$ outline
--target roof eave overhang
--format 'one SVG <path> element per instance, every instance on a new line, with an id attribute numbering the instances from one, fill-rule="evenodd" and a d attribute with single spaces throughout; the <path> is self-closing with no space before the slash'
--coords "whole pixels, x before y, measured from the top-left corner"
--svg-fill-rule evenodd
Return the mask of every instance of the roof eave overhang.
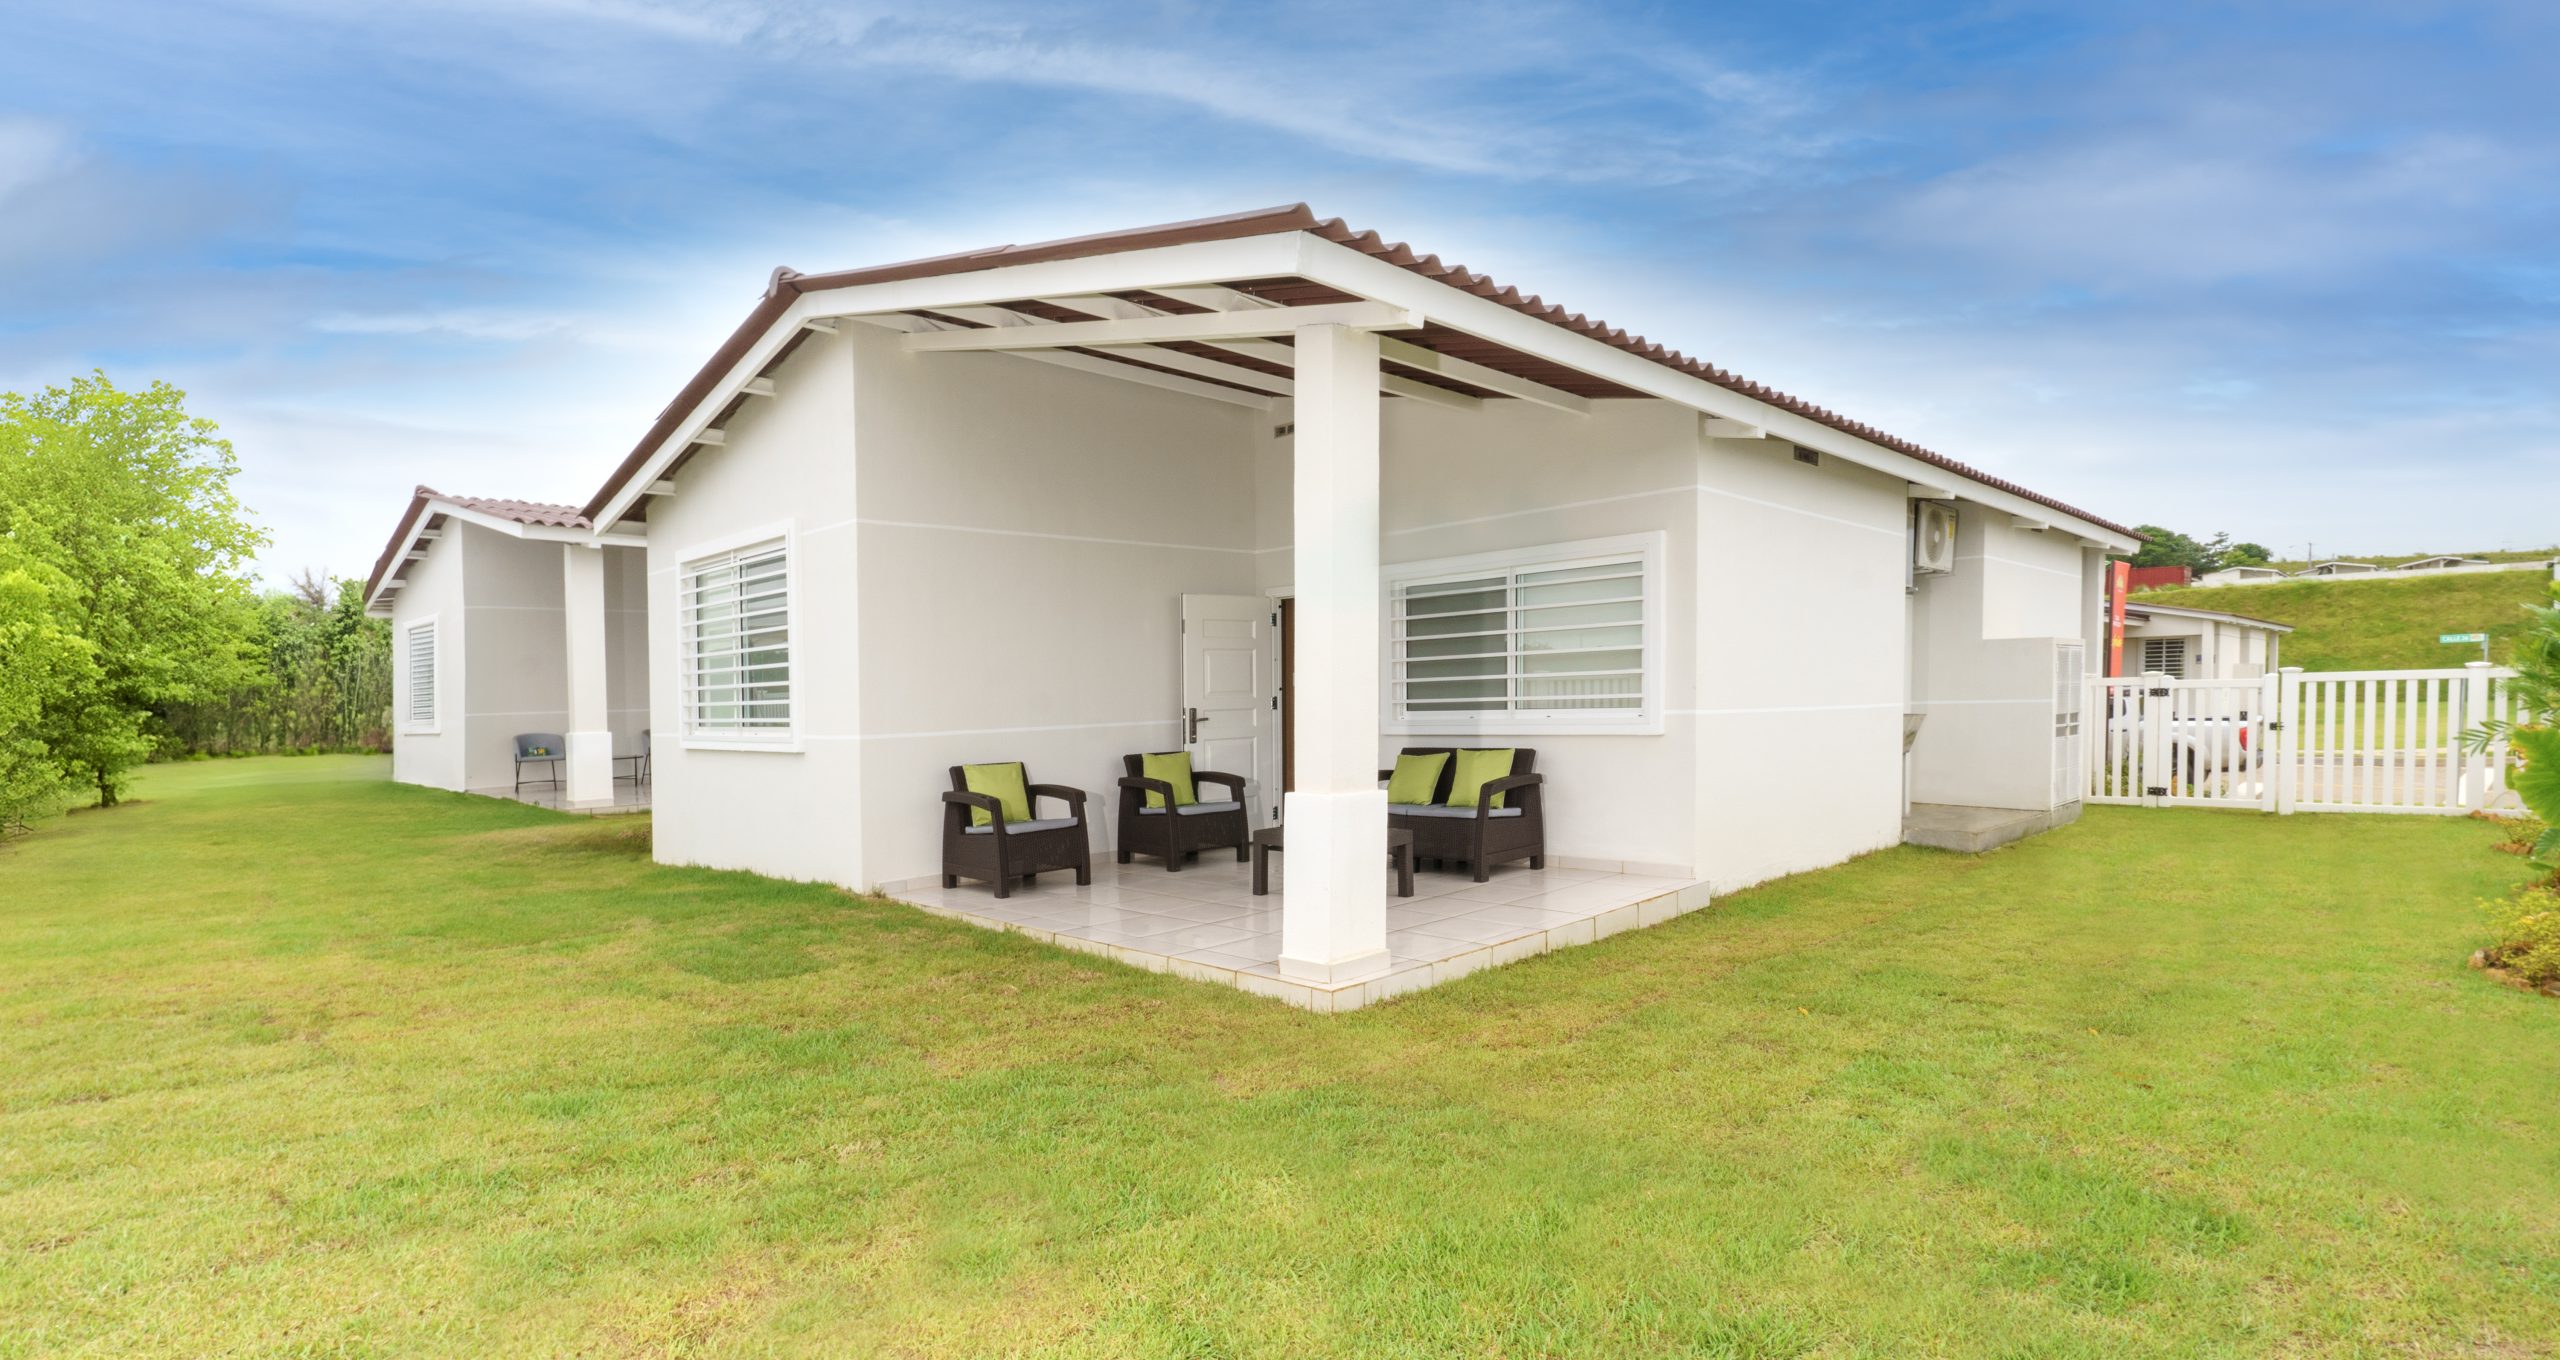
<path id="1" fill-rule="evenodd" d="M 608 533 L 575 526 L 535 524 L 512 520 L 438 497 L 416 498 L 398 534 L 399 544 L 386 560 L 387 568 L 369 585 L 365 611 L 376 618 L 389 616 L 392 593 L 405 584 L 400 578 L 400 564 L 424 542 L 442 542 L 420 538 L 429 524 L 442 516 L 448 524 L 458 521 L 524 540 L 607 546 L 641 547 L 646 545 L 645 525 Z"/>
<path id="2" fill-rule="evenodd" d="M 1770 437 L 1806 447 L 1922 486 L 1953 489 L 1966 500 L 2067 530 L 2090 545 L 2113 551 L 2133 551 L 2142 541 L 2120 531 L 1840 431 L 1797 414 L 1421 276 L 1387 262 L 1312 235 L 1298 233 L 1302 253 L 1295 270 L 1299 276 L 1377 301 L 1411 308 L 1452 329 L 1537 356 L 1707 414 L 1758 427 Z"/>
<path id="3" fill-rule="evenodd" d="M 2134 551 L 2143 540 L 2116 528 L 1883 446 L 1327 240 L 1295 224 L 1280 231 L 969 270 L 880 278 L 896 270 L 858 272 L 839 285 L 828 276 L 777 276 L 773 289 L 721 348 L 735 355 L 715 379 L 686 392 L 582 510 L 598 526 L 618 525 L 740 392 L 805 328 L 849 317 L 994 304 L 1016 299 L 1219 285 L 1242 279 L 1295 276 L 1409 311 L 1442 325 L 1707 414 L 1757 426 L 1771 436 L 2069 533 L 2088 546 L 2111 551 Z"/>
<path id="4" fill-rule="evenodd" d="M 793 291 L 776 294 L 752 312 L 740 331 L 757 331 L 715 382 L 686 402 L 678 419 L 625 462 L 583 513 L 600 527 L 620 523 L 644 493 L 788 342 L 813 322 L 900 311 L 992 304 L 1021 298 L 1214 285 L 1234 280 L 1286 274 L 1297 264 L 1303 232 L 1293 229 L 1261 235 L 1186 243 L 1072 258 L 838 286 L 817 275 L 779 285 Z"/>

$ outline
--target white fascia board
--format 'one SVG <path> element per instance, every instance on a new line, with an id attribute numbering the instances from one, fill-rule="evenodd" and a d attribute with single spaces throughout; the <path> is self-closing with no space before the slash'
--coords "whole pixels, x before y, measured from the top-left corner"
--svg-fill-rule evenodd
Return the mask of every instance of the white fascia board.
<path id="1" fill-rule="evenodd" d="M 814 317 L 856 316 L 871 313 L 993 304 L 1007 301 L 1220 284 L 1227 280 L 1269 277 L 1289 273 L 1298 260 L 1297 239 L 1301 234 L 1293 231 L 1229 240 L 1188 244 L 833 289 L 803 294 L 792 311 Z"/>
<path id="2" fill-rule="evenodd" d="M 802 295 L 747 349 L 702 401 L 696 404 L 602 509 L 595 522 L 601 525 L 614 525 L 626 518 L 651 485 L 664 478 L 667 468 L 693 444 L 712 419 L 806 327 L 813 295 Z"/>
<path id="3" fill-rule="evenodd" d="M 1299 258 L 1289 273 L 1360 296 L 1412 309 L 1463 333 L 1557 362 L 1611 382 L 1715 416 L 1759 427 L 1767 436 L 1811 448 L 1913 482 L 1937 484 L 1957 474 L 1528 315 L 1315 236 L 1298 232 Z M 2049 517 L 2059 514 L 2050 507 L 1964 477 L 1965 498 L 2012 514 Z M 2129 536 L 2075 516 L 2068 521 L 2116 549 L 2129 550 L 2138 545 Z"/>

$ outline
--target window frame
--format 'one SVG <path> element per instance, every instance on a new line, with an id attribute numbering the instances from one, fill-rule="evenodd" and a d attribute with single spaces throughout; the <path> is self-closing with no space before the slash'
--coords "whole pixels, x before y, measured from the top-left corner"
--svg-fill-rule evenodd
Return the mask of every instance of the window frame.
<path id="1" fill-rule="evenodd" d="M 1665 729 L 1665 533 L 1659 530 L 1604 538 L 1534 545 L 1475 554 L 1388 564 L 1381 567 L 1380 723 L 1383 734 L 1401 736 L 1660 735 Z M 1402 598 L 1416 587 L 1464 581 L 1498 573 L 1515 579 L 1524 573 L 1615 565 L 1633 563 L 1640 573 L 1639 589 L 1631 596 L 1612 596 L 1614 602 L 1639 602 L 1640 695 L 1634 709 L 1538 709 L 1522 711 L 1469 710 L 1452 713 L 1407 713 L 1399 702 L 1404 674 Z M 1518 603 L 1508 605 L 1514 621 L 1501 632 L 1516 635 Z"/>
<path id="2" fill-rule="evenodd" d="M 802 638 L 799 583 L 800 567 L 795 522 L 785 522 L 695 543 L 676 555 L 672 595 L 678 741 L 683 749 L 794 753 L 804 751 L 802 698 L 806 684 L 805 650 L 799 645 Z M 687 621 L 689 583 L 704 567 L 771 549 L 781 550 L 783 571 L 785 723 L 779 727 L 698 726 L 695 721 L 693 643 Z"/>
<path id="3" fill-rule="evenodd" d="M 431 613 L 400 625 L 399 680 L 399 733 L 403 735 L 440 735 L 444 686 L 442 682 L 443 649 L 439 613 Z M 428 633 L 432 650 L 429 660 L 430 673 L 429 714 L 423 721 L 415 717 L 415 670 L 413 658 L 417 634 L 423 630 Z"/>
<path id="4" fill-rule="evenodd" d="M 2147 637 L 2143 639 L 2142 674 L 2154 673 L 2156 669 L 2174 679 L 2187 679 L 2188 664 L 2193 659 L 2194 649 L 2188 646 L 2192 635 L 2174 635 L 2162 637 Z M 2156 668 L 2151 664 L 2152 654 L 2155 648 L 2163 652 L 2172 653 L 2177 669 Z"/>

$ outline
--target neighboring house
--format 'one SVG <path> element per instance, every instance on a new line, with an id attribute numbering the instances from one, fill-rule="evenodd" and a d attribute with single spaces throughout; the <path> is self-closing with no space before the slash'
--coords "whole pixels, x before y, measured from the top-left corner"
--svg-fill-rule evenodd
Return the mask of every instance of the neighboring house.
<path id="1" fill-rule="evenodd" d="M 514 737 L 527 732 L 567 736 L 573 749 L 558 767 L 528 768 L 528 779 L 563 778 L 563 804 L 611 802 L 612 754 L 638 754 L 649 719 L 645 558 L 634 535 L 597 535 L 575 506 L 449 496 L 420 485 L 366 584 L 368 613 L 391 620 L 394 682 L 394 778 L 455 791 L 508 791 L 515 782 Z"/>
<path id="2" fill-rule="evenodd" d="M 2221 569 L 2198 578 L 2195 585 L 2212 586 L 2287 579 L 2287 573 L 2275 567 L 2256 565 L 2247 565 Z"/>
<path id="3" fill-rule="evenodd" d="M 2123 668 L 2130 674 L 2164 673 L 2180 679 L 2257 679 L 2280 668 L 2280 638 L 2294 630 L 2287 625 L 2230 613 L 2134 600 L 2127 601 Z"/>
<path id="4" fill-rule="evenodd" d="M 2489 565 L 2486 560 L 2453 555 L 2438 555 L 2398 564 L 2395 570 L 2442 570 L 2465 567 L 2473 567 Z"/>
<path id="5" fill-rule="evenodd" d="M 2330 560 L 2312 564 L 2299 572 L 2293 573 L 2296 577 L 2322 577 L 2369 574 L 2382 570 L 2377 564 L 2347 560 Z"/>
<path id="6" fill-rule="evenodd" d="M 657 858 L 865 888 L 939 885 L 940 797 L 954 763 L 1023 760 L 1033 780 L 1080 786 L 1105 864 L 1122 754 L 1189 747 L 1201 766 L 1244 774 L 1252 822 L 1290 827 L 1276 974 L 1322 987 L 1387 968 L 1382 767 L 1402 745 L 1536 747 L 1551 865 L 1658 876 L 1723 891 L 1898 843 L 1906 800 L 2069 816 L 2080 800 L 2079 679 L 2096 633 L 2103 561 L 2138 544 L 2132 531 L 1878 430 L 1298 207 L 826 274 L 775 273 L 764 297 L 579 512 L 608 541 L 646 541 Z"/>

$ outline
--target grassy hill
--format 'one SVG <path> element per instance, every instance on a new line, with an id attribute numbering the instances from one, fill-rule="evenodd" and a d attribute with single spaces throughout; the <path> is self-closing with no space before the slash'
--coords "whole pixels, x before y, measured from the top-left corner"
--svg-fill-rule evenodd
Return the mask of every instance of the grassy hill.
<path id="1" fill-rule="evenodd" d="M 2297 630 L 2282 641 L 2282 662 L 2315 670 L 2392 669 L 2452 666 L 2479 658 L 2477 646 L 2443 645 L 2435 640 L 2442 633 L 2488 632 L 2494 658 L 2504 662 L 2511 640 L 2528 621 L 2520 606 L 2544 601 L 2550 578 L 2537 571 L 2514 571 L 2368 581 L 2345 578 L 2290 581 L 2260 585 L 2169 589 L 2139 593 L 2134 600 L 2225 611 L 2292 625 Z"/>
<path id="2" fill-rule="evenodd" d="M 2435 556 L 2448 554 L 2493 562 L 2547 560 L 2560 555 L 2560 544 L 2549 547 L 2515 550 L 2465 550 L 2447 549 L 2440 553 L 2433 552 L 2396 554 L 2324 553 L 2324 559 L 2339 559 L 2364 562 L 2387 568 L 2400 566 Z M 2279 559 L 2266 564 L 2287 572 L 2299 571 L 2311 565 L 2309 561 L 2294 559 Z"/>

